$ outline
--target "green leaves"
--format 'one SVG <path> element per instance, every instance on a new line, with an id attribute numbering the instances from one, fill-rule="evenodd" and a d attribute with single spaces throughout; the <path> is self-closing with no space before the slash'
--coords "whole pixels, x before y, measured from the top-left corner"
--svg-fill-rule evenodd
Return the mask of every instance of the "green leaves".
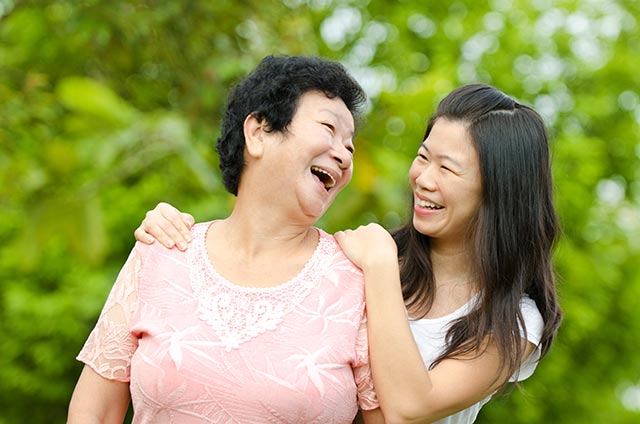
<path id="1" fill-rule="evenodd" d="M 371 93 L 370 110 L 356 137 L 355 177 L 319 224 L 330 232 L 376 220 L 391 228 L 407 217 L 407 169 L 423 136 L 428 117 L 444 94 L 460 84 L 478 81 L 491 83 L 543 113 L 550 128 L 557 204 L 563 224 L 563 236 L 555 258 L 565 319 L 555 346 L 520 392 L 485 406 L 477 422 L 542 423 L 637 423 L 640 407 L 622 403 L 623 392 L 640 384 L 640 356 L 635 352 L 640 326 L 637 310 L 640 287 L 640 147 L 640 112 L 637 71 L 640 67 L 638 2 L 623 0 L 611 2 L 439 1 L 227 1 L 151 2 L 142 0 L 60 1 L 27 0 L 0 4 L 0 242 L 0 422 L 63 422 L 71 390 L 82 366 L 73 360 L 93 325 L 110 287 L 133 244 L 133 230 L 156 202 L 167 201 L 203 220 L 225 215 L 234 201 L 221 186 L 213 147 L 228 89 L 266 54 L 318 54 L 342 61 Z"/>
<path id="2" fill-rule="evenodd" d="M 102 121 L 117 127 L 129 124 L 136 118 L 137 112 L 136 110 L 106 86 L 88 78 L 78 77 L 68 77 L 61 80 L 56 89 L 56 93 L 60 103 L 74 113 L 84 115 L 81 120 L 75 120 L 77 125 L 87 121 L 94 123 Z"/>

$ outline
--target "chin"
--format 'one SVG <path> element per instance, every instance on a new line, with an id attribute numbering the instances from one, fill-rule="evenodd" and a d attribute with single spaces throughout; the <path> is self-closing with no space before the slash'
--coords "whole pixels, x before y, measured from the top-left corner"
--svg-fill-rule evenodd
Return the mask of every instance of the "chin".
<path id="1" fill-rule="evenodd" d="M 413 222 L 413 226 L 416 231 L 423 235 L 431 237 L 433 236 L 433 231 L 429 227 L 418 221 L 414 218 Z"/>
<path id="2" fill-rule="evenodd" d="M 304 216 L 310 220 L 309 226 L 310 225 L 312 225 L 316 223 L 323 216 L 327 209 L 327 208 L 323 207 L 319 208 L 315 207 L 310 207 L 312 208 L 304 208 L 303 210 Z"/>

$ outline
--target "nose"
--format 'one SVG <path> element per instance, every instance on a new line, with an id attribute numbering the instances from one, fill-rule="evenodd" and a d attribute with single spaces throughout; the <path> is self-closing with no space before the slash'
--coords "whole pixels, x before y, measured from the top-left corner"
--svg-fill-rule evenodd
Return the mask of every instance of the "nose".
<path id="1" fill-rule="evenodd" d="M 344 170 L 350 168 L 352 164 L 352 153 L 348 150 L 346 146 L 341 143 L 336 143 L 339 144 L 332 149 L 332 158 L 338 163 L 340 168 Z"/>
<path id="2" fill-rule="evenodd" d="M 436 177 L 434 173 L 434 166 L 428 164 L 422 168 L 417 176 L 416 175 L 415 182 L 417 187 L 424 189 L 428 191 L 432 191 L 436 190 L 437 186 L 437 181 Z"/>

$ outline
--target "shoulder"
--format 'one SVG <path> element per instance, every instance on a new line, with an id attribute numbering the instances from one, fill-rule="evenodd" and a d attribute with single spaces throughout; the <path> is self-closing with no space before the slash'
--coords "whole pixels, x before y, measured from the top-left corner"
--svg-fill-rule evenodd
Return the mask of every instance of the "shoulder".
<path id="1" fill-rule="evenodd" d="M 527 340 L 531 343 L 536 346 L 535 350 L 523 361 L 518 372 L 510 378 L 510 381 L 521 381 L 530 377 L 536 369 L 540 357 L 541 351 L 539 346 L 544 326 L 544 322 L 541 314 L 534 300 L 525 294 L 520 301 L 520 309 L 524 323 L 525 329 L 520 326 L 520 333 L 522 338 Z"/>
<path id="2" fill-rule="evenodd" d="M 165 247 L 162 243 L 157 242 L 157 241 L 149 245 L 137 241 L 135 245 L 134 250 L 141 256 L 161 255 L 178 256 L 185 254 L 175 247 L 169 248 Z M 191 229 L 192 241 L 190 248 L 203 240 L 209 227 L 213 221 L 203 222 L 194 224 Z"/>
<path id="3" fill-rule="evenodd" d="M 338 299 L 344 300 L 348 298 L 358 303 L 364 305 L 364 275 L 361 269 L 354 265 L 348 258 L 342 250 L 333 236 L 319 229 L 320 235 L 318 250 L 314 256 L 315 260 L 314 267 L 317 271 L 323 282 L 323 296 L 327 297 L 330 293 Z"/>
<path id="4" fill-rule="evenodd" d="M 154 275 L 172 270 L 181 270 L 189 267 L 189 257 L 197 256 L 203 245 L 206 234 L 211 222 L 196 223 L 191 229 L 192 241 L 189 247 L 186 251 L 181 251 L 176 247 L 168 248 L 157 241 L 149 245 L 137 241 L 130 257 L 139 261 L 143 275 Z"/>
<path id="5" fill-rule="evenodd" d="M 169 249 L 157 241 L 150 245 L 145 244 L 137 241 L 132 251 L 131 255 L 141 262 L 144 267 L 147 268 L 149 264 L 157 264 L 157 262 L 162 261 L 162 258 L 177 256 L 183 254 L 183 252 L 179 251 L 176 247 Z"/>
<path id="6" fill-rule="evenodd" d="M 204 237 L 208 228 L 208 223 L 194 224 L 191 231 L 193 240 L 186 251 L 181 251 L 176 247 L 168 248 L 157 241 L 150 245 L 137 242 L 133 250 L 132 256 L 135 261 L 135 272 L 138 282 L 138 291 L 141 299 L 154 299 L 158 292 L 166 289 L 179 287 L 183 288 L 190 287 L 190 274 L 201 257 Z"/>
<path id="7" fill-rule="evenodd" d="M 318 229 L 320 238 L 319 242 L 324 254 L 328 256 L 330 260 L 330 266 L 352 274 L 362 278 L 363 276 L 361 269 L 351 262 L 338 243 L 333 235 L 330 234 L 321 229 Z"/>
<path id="8" fill-rule="evenodd" d="M 544 322 L 541 314 L 534 300 L 527 295 L 524 295 L 520 302 L 520 308 L 526 330 L 526 339 L 535 345 L 539 344 L 544 326 Z M 520 333 L 523 333 L 522 328 Z M 522 337 L 525 337 L 524 333 Z"/>
<path id="9" fill-rule="evenodd" d="M 197 235 L 201 235 L 204 236 L 208 230 L 212 223 L 216 222 L 214 221 L 206 221 L 204 222 L 199 222 L 194 224 L 191 228 L 191 232 L 193 236 Z"/>

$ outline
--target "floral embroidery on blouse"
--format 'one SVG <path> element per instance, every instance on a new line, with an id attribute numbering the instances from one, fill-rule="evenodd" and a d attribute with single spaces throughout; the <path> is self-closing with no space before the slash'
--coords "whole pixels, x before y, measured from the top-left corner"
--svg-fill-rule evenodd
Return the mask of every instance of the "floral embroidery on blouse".
<path id="1" fill-rule="evenodd" d="M 178 422 L 182 424 L 223 423 L 351 423 L 359 406 L 365 410 L 378 407 L 373 385 L 368 355 L 363 274 L 346 257 L 333 237 L 320 230 L 318 246 L 301 272 L 283 285 L 267 288 L 252 288 L 233 285 L 215 272 L 204 247 L 204 236 L 210 223 L 194 225 L 192 243 L 187 252 L 164 248 L 159 242 L 149 246 L 137 244 L 119 274 L 106 302 L 100 317 L 78 357 L 102 377 L 129 383 L 134 413 L 133 424 Z"/>
<path id="2" fill-rule="evenodd" d="M 213 328 L 227 351 L 238 348 L 241 344 L 267 331 L 274 330 L 282 321 L 284 316 L 303 301 L 314 286 L 318 284 L 330 256 L 332 246 L 327 239 L 321 238 L 311 258 L 298 275 L 284 284 L 268 288 L 255 288 L 238 286 L 228 281 L 218 273 L 209 261 L 205 243 L 207 226 L 194 227 L 194 241 L 187 254 L 190 265 L 190 275 L 191 285 L 198 300 L 198 316 Z"/>

